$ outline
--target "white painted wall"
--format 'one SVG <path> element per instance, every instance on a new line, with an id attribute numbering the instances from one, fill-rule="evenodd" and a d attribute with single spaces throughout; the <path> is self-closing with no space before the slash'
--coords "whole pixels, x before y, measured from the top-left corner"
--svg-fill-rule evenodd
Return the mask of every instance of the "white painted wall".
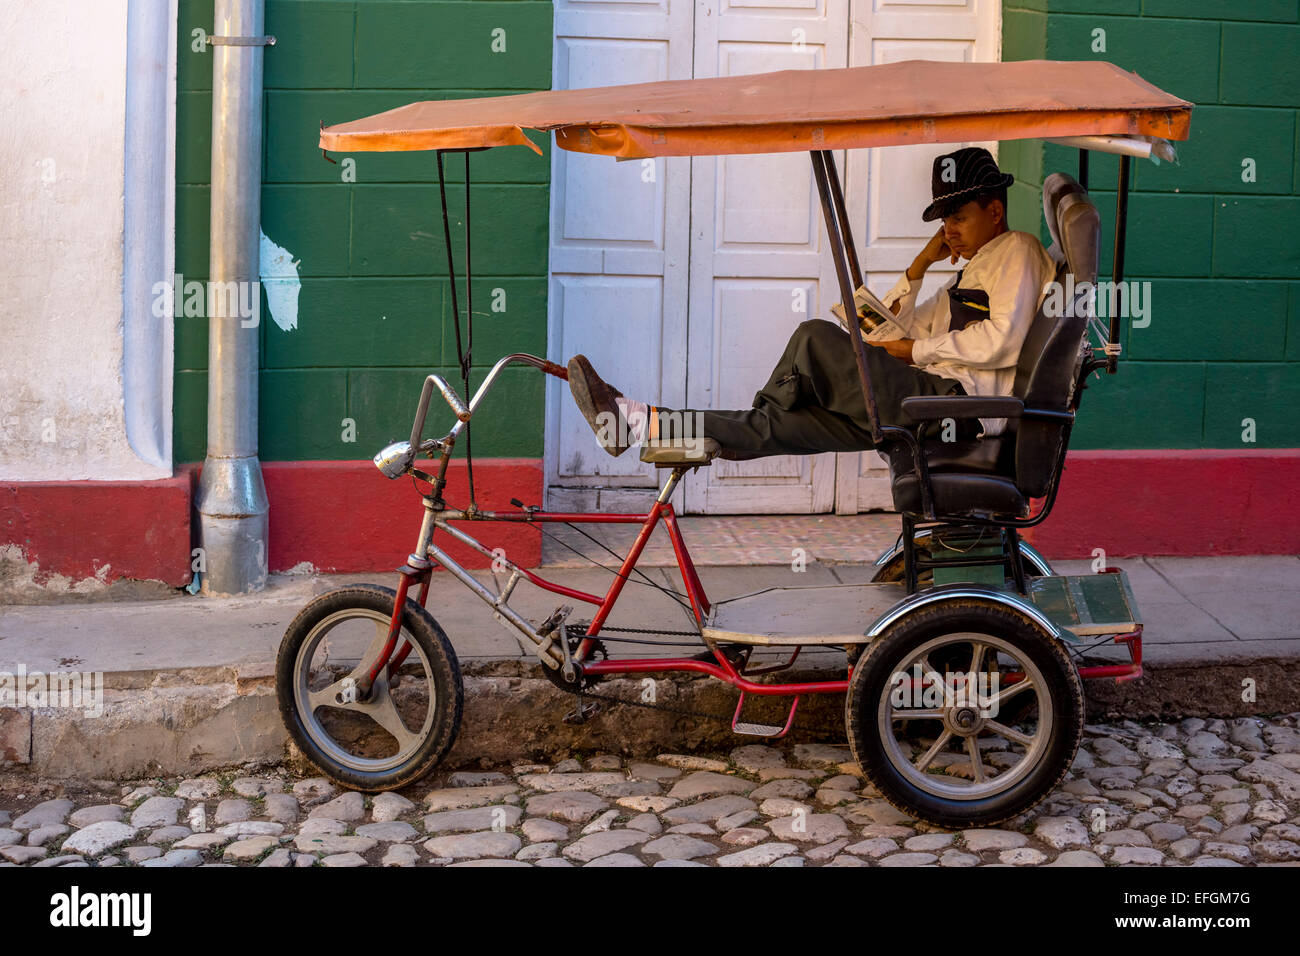
<path id="1" fill-rule="evenodd" d="M 166 48 L 172 28 L 156 12 L 176 9 L 166 0 L 47 0 L 0 0 L 0 32 L 8 38 L 0 65 L 0 273 L 0 480 L 147 479 L 171 476 L 171 323 L 151 316 L 150 301 L 140 301 L 139 289 L 170 276 L 173 162 L 170 129 L 174 92 L 174 54 Z M 148 161 L 147 177 L 128 177 L 127 73 L 134 77 L 133 108 L 149 121 L 132 124 L 131 164 Z M 135 245 L 136 282 L 124 284 L 124 249 Z M 134 29 L 132 70 L 128 71 L 128 28 Z M 127 181 L 134 206 L 126 215 Z M 124 309 L 124 288 L 136 290 Z"/>

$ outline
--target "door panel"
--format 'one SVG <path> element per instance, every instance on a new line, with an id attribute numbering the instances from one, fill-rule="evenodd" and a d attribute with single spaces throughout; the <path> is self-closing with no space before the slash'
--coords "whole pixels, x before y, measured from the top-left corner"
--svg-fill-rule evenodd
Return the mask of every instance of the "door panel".
<path id="1" fill-rule="evenodd" d="M 581 351 L 625 394 L 670 407 L 748 408 L 799 321 L 829 318 L 829 305 L 840 298 L 806 153 L 619 162 L 553 149 L 549 355 L 558 363 Z M 562 88 L 892 62 L 904 59 L 995 60 L 999 54 L 999 0 L 556 0 L 554 86 Z M 854 511 L 890 506 L 886 473 L 878 454 L 776 456 L 747 462 L 717 462 L 688 476 L 673 501 L 683 511 L 704 513 Z M 837 153 L 866 282 L 878 294 L 889 289 L 933 230 L 919 218 L 928 196 L 932 157 L 957 147 L 915 146 Z M 548 380 L 547 503 L 552 508 L 634 507 L 648 502 L 662 476 L 629 453 L 615 460 L 600 450 L 561 382 Z M 952 270 L 935 268 L 926 278 L 923 296 L 945 281 Z"/>
<path id="2" fill-rule="evenodd" d="M 803 320 L 824 315 L 836 283 L 826 249 L 819 204 L 807 153 L 751 155 L 694 158 L 692 168 L 690 355 L 688 361 L 688 397 L 692 407 L 748 408 L 782 352 L 791 332 Z M 845 66 L 847 53 L 848 0 L 700 0 L 696 20 L 696 76 L 730 76 L 784 69 L 814 69 Z M 829 510 L 833 501 L 835 457 L 831 455 L 775 456 L 743 462 L 718 462 L 689 476 L 685 483 L 685 510 L 706 513 L 805 513 Z"/>
<path id="3" fill-rule="evenodd" d="M 939 224 L 922 222 L 921 213 L 930 200 L 930 173 L 934 158 L 964 144 L 896 146 L 850 152 L 846 174 L 846 200 L 855 229 L 866 285 L 879 296 L 892 287 Z M 992 0 L 953 0 L 940 4 L 927 0 L 853 0 L 853 34 L 850 55 L 852 65 L 875 65 L 911 59 L 954 61 L 992 61 L 999 57 L 1000 4 Z M 887 465 L 878 453 L 872 451 L 837 455 L 835 511 L 845 513 L 892 508 Z M 922 285 L 921 299 L 930 296 L 948 280 L 956 269 L 945 262 L 930 268 Z M 971 143 L 988 147 L 996 153 L 996 143 Z"/>
<path id="4" fill-rule="evenodd" d="M 628 395 L 681 404 L 685 395 L 686 278 L 689 201 L 689 160 L 675 158 L 621 163 L 606 158 L 552 149 L 552 222 L 550 248 L 549 358 L 563 364 L 575 353 L 586 354 L 600 373 Z M 686 3 L 557 0 L 555 7 L 554 87 L 558 89 L 688 78 L 691 74 L 691 7 Z M 596 509 L 601 489 L 633 489 L 652 497 L 659 476 L 630 453 L 613 459 L 600 448 L 562 381 L 547 380 L 548 434 L 545 457 L 549 508 Z"/>

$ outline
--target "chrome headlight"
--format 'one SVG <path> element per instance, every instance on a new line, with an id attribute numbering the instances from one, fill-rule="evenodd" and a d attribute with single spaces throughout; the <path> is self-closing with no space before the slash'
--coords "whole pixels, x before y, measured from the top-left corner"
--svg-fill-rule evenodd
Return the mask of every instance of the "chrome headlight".
<path id="1" fill-rule="evenodd" d="M 389 479 L 395 479 L 401 477 L 413 464 L 416 457 L 409 441 L 400 441 L 387 446 L 376 455 L 373 460 L 377 468 Z"/>

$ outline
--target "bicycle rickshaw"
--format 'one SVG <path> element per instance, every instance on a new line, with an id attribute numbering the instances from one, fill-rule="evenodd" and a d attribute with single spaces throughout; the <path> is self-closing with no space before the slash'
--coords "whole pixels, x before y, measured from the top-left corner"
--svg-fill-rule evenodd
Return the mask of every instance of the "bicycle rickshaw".
<path id="1" fill-rule="evenodd" d="M 880 424 L 862 338 L 851 335 L 873 436 L 889 461 L 894 504 L 903 524 L 897 545 L 881 555 L 871 584 L 768 588 L 718 601 L 705 594 L 669 499 L 687 470 L 708 466 L 720 451 L 713 441 L 642 445 L 641 460 L 667 473 L 653 507 L 639 514 L 554 513 L 511 499 L 516 510 L 484 510 L 472 499 L 459 508 L 444 499 L 449 463 L 462 433 L 505 367 L 522 364 L 565 380 L 564 366 L 521 352 L 499 358 L 468 401 L 437 373 L 425 378 L 409 439 L 383 448 L 374 462 L 388 479 L 408 475 L 428 485 L 420 531 L 393 590 L 364 584 L 337 589 L 312 600 L 289 627 L 278 654 L 277 685 L 284 724 L 304 755 L 333 778 L 362 791 L 394 789 L 420 778 L 446 755 L 457 733 L 464 701 L 454 647 L 427 608 L 436 566 L 477 594 L 558 687 L 580 696 L 611 676 L 685 672 L 712 676 L 739 689 L 733 731 L 768 739 L 786 734 L 804 694 L 845 694 L 846 737 L 863 773 L 887 800 L 915 817 L 948 827 L 989 825 L 1011 818 L 1043 800 L 1070 768 L 1084 729 L 1082 678 L 1128 680 L 1141 676 L 1141 623 L 1123 570 L 1060 576 L 1019 534 L 1048 517 L 1060 485 L 1070 433 L 1089 375 L 1118 368 L 1121 317 L 1099 321 L 1088 292 L 1098 273 L 1100 216 L 1087 191 L 1089 150 L 1119 154 L 1112 281 L 1122 281 L 1131 157 L 1175 158 L 1169 141 L 1188 138 L 1191 105 L 1108 63 L 1035 61 L 983 64 L 912 61 L 881 66 L 754 75 L 418 103 L 320 131 L 323 151 L 428 150 L 435 151 L 465 393 L 469 394 L 444 179 L 443 154 L 464 153 L 466 184 L 465 288 L 469 289 L 469 153 L 512 144 L 539 150 L 522 130 L 553 131 L 559 148 L 621 158 L 808 151 L 843 302 L 863 283 L 833 149 L 1042 138 L 1079 148 L 1078 178 L 1059 172 L 1045 177 L 1043 204 L 1061 287 L 1074 293 L 1062 307 L 1045 297 L 1019 355 L 1013 396 L 915 397 L 904 404 L 916 428 Z M 603 595 L 565 588 L 489 549 L 464 528 L 479 522 L 639 524 L 638 535 Z M 692 630 L 706 652 L 697 657 L 618 657 L 606 620 L 660 521 L 672 542 Z M 844 679 L 782 683 L 772 677 L 811 645 L 844 650 Z M 927 438 L 924 423 L 979 417 L 1008 419 L 1004 434 L 961 442 Z M 508 603 L 522 580 L 569 601 L 542 621 L 527 620 Z M 507 580 L 496 591 L 479 582 L 445 550 L 452 540 L 496 560 Z M 743 719 L 747 696 L 790 698 L 786 720 L 762 725 Z M 440 439 L 422 435 L 435 389 L 457 419 Z M 1079 663 L 1083 653 L 1102 644 L 1128 651 L 1119 662 Z M 775 664 L 751 665 L 755 648 L 789 654 Z M 590 621 L 569 620 L 578 602 L 594 606 Z M 417 467 L 417 457 L 436 458 L 436 467 Z"/>

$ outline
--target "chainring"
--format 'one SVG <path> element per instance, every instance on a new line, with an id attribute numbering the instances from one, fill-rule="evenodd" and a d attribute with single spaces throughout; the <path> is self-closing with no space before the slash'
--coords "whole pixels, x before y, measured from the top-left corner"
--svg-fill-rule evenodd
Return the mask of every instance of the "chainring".
<path id="1" fill-rule="evenodd" d="M 565 679 L 562 668 L 553 669 L 542 663 L 541 668 L 545 677 L 557 688 L 571 694 L 577 694 L 597 684 L 601 678 L 582 675 L 575 681 L 571 682 Z M 585 631 L 588 625 L 583 621 L 565 625 L 565 632 L 571 656 L 576 654 L 578 648 L 585 636 Z M 597 655 L 603 660 L 608 660 L 608 653 L 604 644 L 597 638 L 591 638 L 594 642 L 594 649 L 589 659 Z"/>

